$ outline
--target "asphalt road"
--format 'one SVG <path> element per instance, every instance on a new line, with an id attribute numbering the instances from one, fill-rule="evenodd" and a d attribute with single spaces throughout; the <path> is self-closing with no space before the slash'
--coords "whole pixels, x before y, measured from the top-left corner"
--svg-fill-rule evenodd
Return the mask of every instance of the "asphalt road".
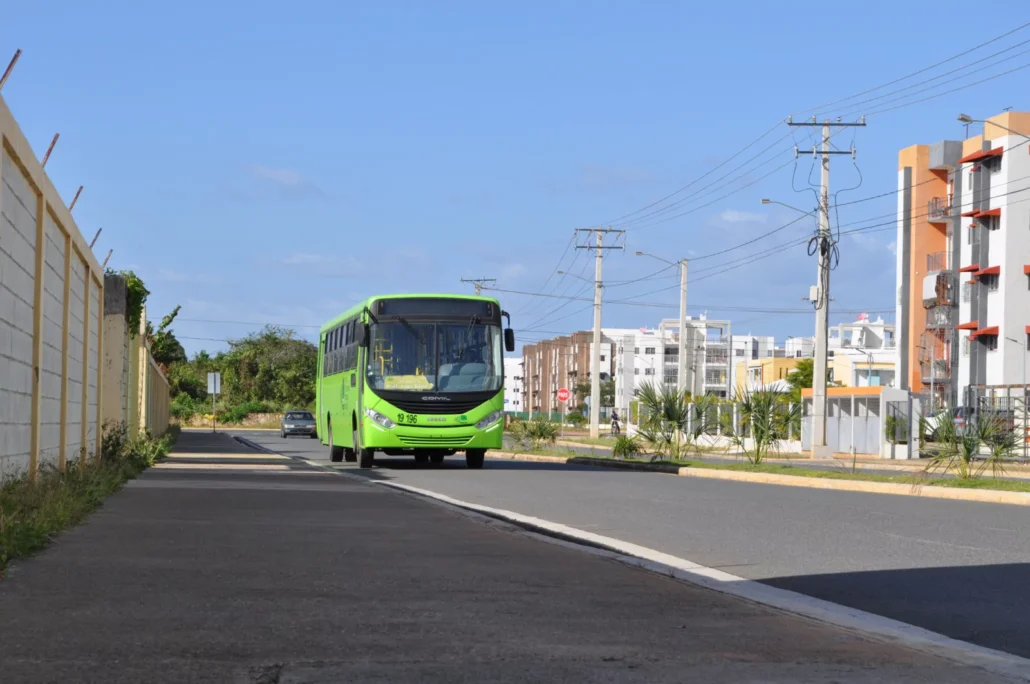
<path id="1" fill-rule="evenodd" d="M 497 522 L 488 522 L 393 490 L 311 468 L 300 462 L 245 450 L 224 436 L 184 433 L 174 455 L 112 497 L 84 524 L 61 535 L 50 549 L 12 566 L 0 585 L 0 671 L 4 682 L 23 684 L 66 682 L 177 684 L 326 684 L 330 682 L 519 683 L 603 682 L 607 684 L 681 682 L 913 682 L 940 684 L 1002 681 L 980 671 L 797 617 L 525 535 Z M 478 471 L 490 479 L 504 478 L 505 470 Z M 289 448 L 313 444 L 291 439 Z"/>
<path id="2" fill-rule="evenodd" d="M 938 500 L 677 477 L 667 475 L 561 465 L 489 460 L 483 471 L 468 471 L 460 455 L 448 459 L 442 468 L 416 467 L 407 459 L 378 459 L 374 470 L 353 472 L 424 488 L 462 500 L 526 514 L 663 551 L 726 572 L 898 620 L 979 645 L 1030 658 L 1030 507 Z M 317 440 L 280 440 L 276 434 L 249 432 L 247 437 L 284 454 L 315 459 L 327 458 Z"/>

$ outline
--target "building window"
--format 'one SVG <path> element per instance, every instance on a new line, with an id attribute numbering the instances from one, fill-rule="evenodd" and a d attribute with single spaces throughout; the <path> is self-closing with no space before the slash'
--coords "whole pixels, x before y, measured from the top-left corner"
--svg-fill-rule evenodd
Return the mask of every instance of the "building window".
<path id="1" fill-rule="evenodd" d="M 600 356 L 600 361 L 603 362 L 606 360 L 606 357 L 603 355 Z"/>
<path id="2" fill-rule="evenodd" d="M 746 354 L 744 349 L 736 349 L 735 352 L 735 356 L 742 357 Z"/>
<path id="3" fill-rule="evenodd" d="M 645 350 L 645 354 L 650 355 L 654 355 L 655 353 L 655 348 L 653 347 L 646 347 Z"/>
<path id="4" fill-rule="evenodd" d="M 962 350 L 963 356 L 968 356 L 970 349 L 970 341 L 968 337 L 963 338 Z"/>
<path id="5" fill-rule="evenodd" d="M 649 368 L 645 369 L 645 375 L 652 376 L 650 375 L 654 375 L 654 369 L 652 368 Z"/>
<path id="6" fill-rule="evenodd" d="M 634 353 L 635 355 L 639 355 L 639 347 L 635 347 L 634 349 Z"/>
<path id="7" fill-rule="evenodd" d="M 640 374 L 640 370 L 639 368 L 635 368 L 634 371 L 634 375 L 638 375 Z"/>
<path id="8" fill-rule="evenodd" d="M 985 335 L 980 338 L 983 340 L 983 344 L 988 351 L 996 351 L 998 348 L 998 336 L 994 335 Z"/>
<path id="9" fill-rule="evenodd" d="M 980 276 L 980 280 L 986 287 L 989 292 L 995 292 L 999 290 L 1000 282 L 1000 276 L 996 274 L 992 274 L 990 275 L 986 275 Z"/>

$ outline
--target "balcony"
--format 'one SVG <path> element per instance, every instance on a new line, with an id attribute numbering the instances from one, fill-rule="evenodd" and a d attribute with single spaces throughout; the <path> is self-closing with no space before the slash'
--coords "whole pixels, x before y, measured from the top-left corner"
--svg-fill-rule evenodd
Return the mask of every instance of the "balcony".
<path id="1" fill-rule="evenodd" d="M 927 217 L 929 222 L 943 222 L 951 217 L 953 209 L 951 194 L 947 198 L 943 197 L 934 197 L 928 202 L 927 211 Z"/>
<path id="2" fill-rule="evenodd" d="M 949 270 L 949 257 L 948 252 L 944 251 L 927 254 L 927 273 L 945 271 Z"/>
<path id="3" fill-rule="evenodd" d="M 925 327 L 929 330 L 941 330 L 954 328 L 956 324 L 956 308 L 949 306 L 936 306 L 926 310 L 926 323 Z"/>
<path id="4" fill-rule="evenodd" d="M 932 361 L 923 361 L 920 363 L 921 369 L 921 381 L 928 386 L 932 380 L 934 384 L 950 382 L 952 378 L 951 373 L 951 362 L 947 359 L 936 359 Z"/>

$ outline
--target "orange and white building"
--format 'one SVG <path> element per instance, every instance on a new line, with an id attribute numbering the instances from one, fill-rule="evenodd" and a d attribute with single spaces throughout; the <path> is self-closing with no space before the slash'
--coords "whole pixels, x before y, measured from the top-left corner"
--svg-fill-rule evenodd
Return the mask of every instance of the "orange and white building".
<path id="1" fill-rule="evenodd" d="M 1024 387 L 1023 371 L 1030 349 L 1030 112 L 1006 112 L 985 121 L 983 134 L 963 140 L 912 146 L 899 151 L 897 245 L 898 387 L 929 396 L 933 388 L 933 407 L 972 406 L 988 389 Z"/>

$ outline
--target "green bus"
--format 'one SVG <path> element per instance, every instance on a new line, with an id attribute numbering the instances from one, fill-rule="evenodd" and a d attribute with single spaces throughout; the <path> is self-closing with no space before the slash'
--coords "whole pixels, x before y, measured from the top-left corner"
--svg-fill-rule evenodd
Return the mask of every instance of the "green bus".
<path id="1" fill-rule="evenodd" d="M 376 451 L 392 456 L 411 455 L 418 463 L 440 463 L 447 456 L 463 450 L 468 468 L 482 468 L 487 450 L 503 446 L 503 352 L 514 351 L 515 341 L 509 316 L 494 298 L 441 294 L 407 294 L 370 297 L 331 320 L 320 328 L 316 395 L 317 433 L 324 445 L 328 445 L 331 462 L 356 461 L 362 469 L 372 467 Z M 502 327 L 502 318 L 507 318 L 508 327 Z"/>

